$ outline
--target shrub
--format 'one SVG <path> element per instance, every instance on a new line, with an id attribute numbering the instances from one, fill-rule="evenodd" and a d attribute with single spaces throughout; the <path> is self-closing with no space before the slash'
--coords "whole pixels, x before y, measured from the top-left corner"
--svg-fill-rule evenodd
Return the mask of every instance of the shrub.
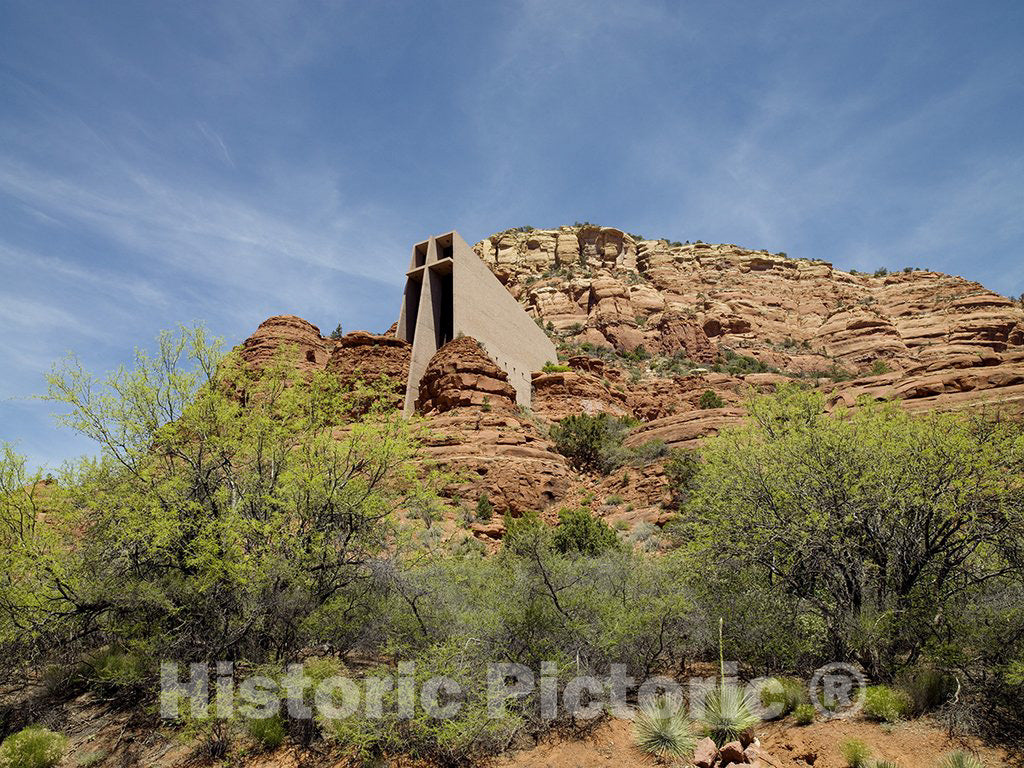
<path id="1" fill-rule="evenodd" d="M 700 467 L 695 452 L 679 449 L 671 449 L 664 467 L 672 497 L 672 504 L 678 508 L 688 500 Z"/>
<path id="2" fill-rule="evenodd" d="M 887 268 L 881 267 L 876 270 L 873 274 L 874 277 L 883 277 L 889 274 Z"/>
<path id="3" fill-rule="evenodd" d="M 414 663 L 414 690 L 421 690 L 428 680 L 444 677 L 456 682 L 465 693 L 457 713 L 451 717 L 437 718 L 424 709 L 421 702 L 416 703 L 410 718 L 399 713 L 399 693 L 389 686 L 379 686 L 379 679 L 393 674 L 392 669 L 371 670 L 367 677 L 357 683 L 361 700 L 368 700 L 371 685 L 382 702 L 379 716 L 362 707 L 345 719 L 321 718 L 320 723 L 325 733 L 339 743 L 346 757 L 355 758 L 356 764 L 365 764 L 385 754 L 412 754 L 427 764 L 449 766 L 476 764 L 479 759 L 498 752 L 522 726 L 522 718 L 509 710 L 501 717 L 489 717 L 485 665 L 479 657 L 472 655 L 476 644 L 449 642 L 426 649 L 411 659 Z"/>
<path id="4" fill-rule="evenodd" d="M 905 718 L 911 710 L 912 704 L 910 697 L 906 692 L 884 685 L 868 686 L 865 695 L 863 709 L 865 716 L 870 719 L 882 722 L 895 722 Z"/>
<path id="5" fill-rule="evenodd" d="M 884 760 L 877 760 L 874 764 L 873 768 L 902 768 L 896 761 Z"/>
<path id="6" fill-rule="evenodd" d="M 130 690 L 136 690 L 142 687 L 147 678 L 147 671 L 145 662 L 139 655 L 122 651 L 112 647 L 106 646 L 94 652 L 86 657 L 83 665 L 86 682 L 92 687 L 108 693 Z"/>
<path id="7" fill-rule="evenodd" d="M 840 752 L 847 764 L 848 768 L 867 768 L 870 757 L 870 749 L 863 741 L 856 739 L 850 739 L 840 743 Z"/>
<path id="8" fill-rule="evenodd" d="M 101 764 L 110 755 L 107 750 L 101 749 L 83 756 L 78 759 L 76 764 L 77 768 L 93 768 Z"/>
<path id="9" fill-rule="evenodd" d="M 891 367 L 883 360 L 876 360 L 872 365 L 870 371 L 871 375 L 876 376 L 891 372 Z"/>
<path id="10" fill-rule="evenodd" d="M 494 510 L 494 506 L 486 492 L 482 492 L 478 498 L 476 506 L 476 518 L 481 521 L 486 522 L 492 519 Z"/>
<path id="11" fill-rule="evenodd" d="M 61 761 L 67 745 L 67 738 L 41 726 L 30 726 L 6 738 L 0 746 L 0 767 L 5 768 L 51 768 Z"/>
<path id="12" fill-rule="evenodd" d="M 816 710 L 813 704 L 808 703 L 801 704 L 794 708 L 793 713 L 795 723 L 800 726 L 806 726 L 812 724 L 815 718 Z"/>
<path id="13" fill-rule="evenodd" d="M 249 736 L 259 744 L 261 748 L 267 751 L 272 751 L 283 743 L 285 736 L 285 727 L 283 719 L 278 713 L 270 717 L 255 719 L 251 719 L 246 722 L 246 730 Z"/>
<path id="14" fill-rule="evenodd" d="M 703 409 L 723 408 L 725 404 L 722 398 L 712 390 L 707 390 L 700 396 L 699 403 L 699 407 Z"/>
<path id="15" fill-rule="evenodd" d="M 48 400 L 68 407 L 61 421 L 101 443 L 99 458 L 82 462 L 47 511 L 47 525 L 11 533 L 6 460 L 0 451 L 0 529 L 4 530 L 3 606 L 0 610 L 0 661 L 12 643 L 37 653 L 68 645 L 68 638 L 108 637 L 114 649 L 92 671 L 100 685 L 134 684 L 140 662 L 158 658 L 263 660 L 272 653 L 284 657 L 327 640 L 339 646 L 354 641 L 361 623 L 373 615 L 361 597 L 387 540 L 381 525 L 411 499 L 429 500 L 443 480 L 420 478 L 411 471 L 420 444 L 393 407 L 377 406 L 352 421 L 352 405 L 366 398 L 317 373 L 301 378 L 287 349 L 255 374 L 234 354 L 223 357 L 200 329 L 161 335 L 156 353 L 139 352 L 135 365 L 98 379 L 71 362 L 50 374 Z M 329 637 L 315 635 L 327 614 L 342 614 L 353 597 L 349 628 L 330 627 Z M 344 437 L 334 431 L 342 423 L 347 424 Z M 11 617 L 9 605 L 23 614 Z"/>
<path id="16" fill-rule="evenodd" d="M 595 415 L 585 414 L 572 414 L 551 428 L 551 434 L 557 450 L 569 459 L 570 463 L 578 470 L 607 474 L 619 466 L 622 460 L 621 449 L 622 442 L 631 424 L 629 420 L 614 417 L 606 412 Z"/>
<path id="17" fill-rule="evenodd" d="M 739 354 L 730 349 L 724 349 L 720 360 L 713 365 L 712 369 L 716 372 L 722 372 L 737 375 L 756 373 L 777 372 L 775 368 L 759 361 L 753 357 Z"/>
<path id="18" fill-rule="evenodd" d="M 618 463 L 636 467 L 646 467 L 668 453 L 668 449 L 662 440 L 654 439 L 643 443 L 632 448 L 622 448 L 618 453 Z"/>
<path id="19" fill-rule="evenodd" d="M 642 706 L 633 724 L 633 737 L 635 745 L 642 751 L 657 758 L 672 758 L 687 759 L 692 757 L 696 747 L 696 743 L 690 722 L 683 712 L 681 704 L 671 703 L 664 698 L 659 698 Z"/>
<path id="20" fill-rule="evenodd" d="M 595 556 L 618 546 L 619 542 L 614 530 L 605 522 L 597 518 L 586 509 L 579 508 L 575 509 L 563 509 L 559 514 L 559 521 L 552 538 L 554 548 L 562 554 L 577 553 L 587 556 Z"/>
<path id="21" fill-rule="evenodd" d="M 568 372 L 572 370 L 570 366 L 562 364 L 548 362 L 543 365 L 542 371 L 545 373 L 553 373 Z"/>
<path id="22" fill-rule="evenodd" d="M 704 705 L 703 722 L 705 734 L 713 739 L 719 747 L 731 741 L 738 740 L 761 720 L 755 712 L 757 702 L 749 691 L 733 685 L 720 684 L 706 695 Z"/>
<path id="23" fill-rule="evenodd" d="M 984 764 L 974 755 L 963 751 L 958 750 L 948 754 L 943 757 L 938 764 L 938 768 L 984 768 Z"/>
<path id="24" fill-rule="evenodd" d="M 903 677 L 902 686 L 909 696 L 912 703 L 912 709 L 914 713 L 920 715 L 937 709 L 947 702 L 954 692 L 956 687 L 956 680 L 950 675 L 930 667 L 920 667 L 909 672 Z"/>
<path id="25" fill-rule="evenodd" d="M 775 395 L 750 401 L 748 424 L 705 440 L 700 447 L 700 464 L 689 498 L 668 530 L 695 553 L 716 595 L 735 594 L 729 612 L 741 594 L 761 593 L 779 607 L 773 619 L 814 627 L 817 646 L 806 648 L 817 659 L 831 653 L 868 664 L 867 675 L 888 679 L 910 654 L 940 642 L 932 621 L 940 614 L 945 638 L 940 645 L 949 666 L 969 663 L 977 670 L 976 649 L 1015 635 L 1002 617 L 1022 616 L 1015 597 L 1024 592 L 1019 575 L 1006 576 L 1024 533 L 1024 521 L 995 525 L 1002 508 L 1020 509 L 1024 494 L 1019 482 L 1022 461 L 1019 425 L 977 421 L 950 412 L 911 416 L 889 403 L 862 403 L 836 415 L 826 414 L 822 395 L 785 385 Z M 1021 639 L 991 655 L 990 668 L 1018 657 Z M 990 605 L 991 630 L 968 618 L 974 605 Z M 777 633 L 761 612 L 758 635 Z M 866 586 L 855 601 L 850 592 L 851 577 Z M 792 639 L 773 653 L 788 653 L 800 648 Z M 950 535 L 938 534 L 933 527 L 940 518 Z M 978 632 L 971 651 L 964 639 Z M 881 707 L 887 694 L 874 694 Z"/>
<path id="26" fill-rule="evenodd" d="M 329 337 L 334 340 L 339 340 L 343 338 L 343 332 L 341 324 L 339 323 L 334 330 L 330 333 Z"/>
<path id="27" fill-rule="evenodd" d="M 809 702 L 809 695 L 805 684 L 797 678 L 775 678 L 767 683 L 761 688 L 760 695 L 761 704 L 766 709 L 774 710 L 780 717 L 793 712 L 798 706 Z"/>

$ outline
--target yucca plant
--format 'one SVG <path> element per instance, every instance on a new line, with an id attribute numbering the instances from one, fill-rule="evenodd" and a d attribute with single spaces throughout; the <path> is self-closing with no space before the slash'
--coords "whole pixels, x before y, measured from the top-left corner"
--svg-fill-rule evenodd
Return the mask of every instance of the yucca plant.
<path id="1" fill-rule="evenodd" d="M 685 715 L 681 703 L 661 697 L 642 706 L 633 724 L 634 743 L 641 750 L 655 757 L 688 759 L 693 756 L 696 744 L 690 721 Z"/>
<path id="2" fill-rule="evenodd" d="M 755 714 L 756 702 L 750 693 L 738 687 L 722 683 L 708 693 L 705 699 L 704 725 L 706 734 L 712 738 L 719 747 L 731 741 L 739 740 L 747 732 L 760 722 L 760 718 Z"/>
<path id="3" fill-rule="evenodd" d="M 841 743 L 840 747 L 840 751 L 847 764 L 848 768 L 867 768 L 870 757 L 870 749 L 864 742 L 857 739 L 851 739 Z"/>
<path id="4" fill-rule="evenodd" d="M 720 619 L 719 633 L 720 637 L 720 681 L 717 687 L 708 692 L 704 701 L 703 731 L 720 747 L 731 741 L 739 740 L 742 736 L 760 722 L 760 718 L 757 714 L 757 701 L 751 692 L 726 683 L 724 660 L 723 620 Z"/>
<path id="5" fill-rule="evenodd" d="M 974 755 L 963 751 L 956 751 L 946 755 L 939 763 L 938 768 L 984 768 L 984 764 Z"/>

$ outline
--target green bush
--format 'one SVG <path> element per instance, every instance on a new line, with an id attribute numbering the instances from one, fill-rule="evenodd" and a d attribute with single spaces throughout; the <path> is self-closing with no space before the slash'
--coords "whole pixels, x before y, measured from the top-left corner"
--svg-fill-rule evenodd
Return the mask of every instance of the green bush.
<path id="1" fill-rule="evenodd" d="M 930 667 L 920 667 L 911 670 L 903 675 L 900 686 L 907 692 L 911 700 L 913 713 L 919 715 L 936 710 L 948 701 L 955 691 L 956 687 L 956 680 L 951 675 Z"/>
<path id="2" fill-rule="evenodd" d="M 815 707 L 810 702 L 805 704 L 801 704 L 794 708 L 793 713 L 795 723 L 800 726 L 807 726 L 814 722 L 816 711 Z"/>
<path id="3" fill-rule="evenodd" d="M 699 407 L 702 409 L 709 409 L 722 408 L 725 404 L 722 398 L 712 390 L 707 390 L 699 397 Z"/>
<path id="4" fill-rule="evenodd" d="M 451 766 L 473 764 L 484 756 L 490 756 L 500 751 L 523 724 L 522 718 L 510 709 L 501 717 L 490 717 L 488 711 L 486 665 L 471 643 L 445 642 L 425 650 L 408 659 L 413 662 L 414 690 L 422 690 L 424 683 L 433 678 L 445 677 L 458 683 L 465 693 L 455 716 L 439 718 L 423 708 L 422 699 L 417 696 L 411 717 L 402 717 L 398 707 L 398 694 L 393 688 L 379 687 L 379 679 L 393 675 L 392 669 L 369 670 L 367 676 L 357 683 L 361 701 L 368 701 L 367 690 L 374 685 L 381 702 L 380 717 L 360 706 L 355 713 L 343 719 L 321 719 L 320 724 L 325 734 L 337 742 L 345 755 L 357 761 L 368 762 L 387 754 L 412 754 L 428 763 Z"/>
<path id="5" fill-rule="evenodd" d="M 881 722 L 894 722 L 906 718 L 912 708 L 912 703 L 909 695 L 904 691 L 884 685 L 876 685 L 867 687 L 864 698 L 863 713 L 870 719 Z"/>
<path id="6" fill-rule="evenodd" d="M 654 439 L 630 448 L 623 447 L 618 454 L 618 464 L 641 468 L 648 466 L 668 454 L 668 448 L 662 440 Z"/>
<path id="7" fill-rule="evenodd" d="M 660 759 L 687 759 L 693 756 L 697 741 L 693 735 L 691 723 L 684 713 L 681 704 L 671 703 L 663 698 L 645 704 L 641 707 L 633 723 L 633 735 L 634 743 L 641 751 Z"/>
<path id="8" fill-rule="evenodd" d="M 622 443 L 631 425 L 630 420 L 615 417 L 607 413 L 601 413 L 596 415 L 584 414 L 572 414 L 551 428 L 551 434 L 557 450 L 569 459 L 570 463 L 578 470 L 606 474 L 620 466 L 623 460 Z"/>
<path id="9" fill-rule="evenodd" d="M 775 678 L 767 683 L 761 688 L 760 697 L 762 706 L 767 709 L 777 710 L 777 716 L 784 716 L 794 711 L 799 705 L 809 703 L 809 696 L 807 688 L 804 682 L 796 678 Z"/>
<path id="10" fill-rule="evenodd" d="M 543 365 L 542 371 L 545 373 L 555 373 L 568 372 L 572 370 L 570 366 L 562 364 L 548 362 Z"/>
<path id="11" fill-rule="evenodd" d="M 137 690 L 143 686 L 147 680 L 147 665 L 139 655 L 122 651 L 112 647 L 104 647 L 85 657 L 84 666 L 86 681 L 92 687 L 109 693 L 130 690 Z"/>
<path id="12" fill-rule="evenodd" d="M 736 375 L 756 373 L 778 372 L 776 369 L 750 356 L 741 355 L 730 349 L 724 349 L 720 360 L 712 366 L 712 370 Z"/>
<path id="13" fill-rule="evenodd" d="M 284 721 L 280 714 L 276 714 L 270 717 L 249 719 L 245 725 L 247 734 L 266 751 L 272 751 L 281 745 L 285 738 L 285 726 Z"/>
<path id="14" fill-rule="evenodd" d="M 909 655 L 925 653 L 947 668 L 967 667 L 960 679 L 975 679 L 1020 657 L 1024 640 L 1013 633 L 1011 622 L 1024 619 L 1019 601 L 1024 588 L 1019 570 L 1012 567 L 1024 537 L 1024 487 L 1017 482 L 1024 465 L 1021 424 L 979 420 L 952 413 L 907 414 L 891 403 L 862 403 L 831 415 L 821 394 L 785 385 L 774 395 L 749 401 L 747 424 L 702 441 L 699 465 L 686 501 L 667 530 L 703 564 L 707 600 L 728 600 L 724 613 L 735 614 L 755 594 L 774 609 L 749 609 L 745 658 L 763 660 L 768 668 L 795 668 L 832 657 L 859 664 L 875 679 L 891 679 Z M 893 701 L 892 717 L 907 712 L 899 699 L 876 693 L 879 710 Z M 1012 718 L 1012 689 L 999 697 L 1000 710 Z M 935 533 L 937 523 L 947 527 L 949 537 Z M 799 637 L 812 637 L 813 644 L 801 645 Z M 801 625 L 814 628 L 813 634 L 801 632 Z M 764 640 L 782 635 L 777 645 Z M 987 647 L 985 662 L 976 654 Z M 850 583 L 862 584 L 852 594 Z"/>
<path id="15" fill-rule="evenodd" d="M 82 756 L 77 759 L 76 764 L 77 768 L 94 768 L 102 763 L 109 755 L 109 750 L 101 749 Z"/>
<path id="16" fill-rule="evenodd" d="M 846 762 L 848 768 L 867 768 L 870 758 L 871 752 L 869 748 L 863 741 L 856 739 L 850 739 L 840 743 L 840 752 Z"/>
<path id="17" fill-rule="evenodd" d="M 482 492 L 478 498 L 476 506 L 476 518 L 483 522 L 488 522 L 493 518 L 494 506 L 486 492 Z"/>
<path id="18" fill-rule="evenodd" d="M 64 736 L 39 726 L 30 726 L 6 738 L 0 746 L 0 768 L 52 768 L 61 761 L 68 742 Z"/>
<path id="19" fill-rule="evenodd" d="M 696 452 L 679 449 L 671 449 L 668 454 L 664 467 L 669 484 L 673 505 L 678 508 L 688 500 L 700 467 Z"/>
<path id="20" fill-rule="evenodd" d="M 559 521 L 552 538 L 555 550 L 563 554 L 577 553 L 587 556 L 596 556 L 619 546 L 619 540 L 614 530 L 607 523 L 597 518 L 588 509 L 579 508 L 575 509 L 563 509 L 559 514 Z"/>
<path id="21" fill-rule="evenodd" d="M 945 755 L 939 762 L 937 768 L 985 768 L 984 764 L 973 754 L 958 750 Z"/>

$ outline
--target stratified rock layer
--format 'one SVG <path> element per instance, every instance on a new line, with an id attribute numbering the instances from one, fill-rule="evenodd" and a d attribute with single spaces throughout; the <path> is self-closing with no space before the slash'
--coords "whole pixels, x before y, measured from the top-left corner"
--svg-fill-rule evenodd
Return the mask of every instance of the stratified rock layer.
<path id="1" fill-rule="evenodd" d="M 823 261 L 797 259 L 731 245 L 671 244 L 664 240 L 646 240 L 612 228 L 585 226 L 549 230 L 507 231 L 476 244 L 475 249 L 515 296 L 564 344 L 585 344 L 634 354 L 642 346 L 647 354 L 683 357 L 696 364 L 708 364 L 726 350 L 750 356 L 786 375 L 803 377 L 835 391 L 837 400 L 848 402 L 859 394 L 902 399 L 911 407 L 961 407 L 974 403 L 1005 403 L 1020 408 L 1020 354 L 1024 340 L 1024 307 L 973 282 L 932 271 L 910 270 L 876 277 L 842 271 Z M 671 387 L 655 386 L 671 402 Z M 856 380 L 832 385 L 842 375 Z"/>

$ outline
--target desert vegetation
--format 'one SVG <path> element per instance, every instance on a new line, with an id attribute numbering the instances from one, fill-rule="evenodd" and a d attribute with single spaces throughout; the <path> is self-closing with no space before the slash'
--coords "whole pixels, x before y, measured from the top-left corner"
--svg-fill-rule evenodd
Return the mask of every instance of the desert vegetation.
<path id="1" fill-rule="evenodd" d="M 69 465 L 51 482 L 32 472 L 9 445 L 0 458 L 0 669 L 4 682 L 43 700 L 89 689 L 123 701 L 154 700 L 160 661 L 230 661 L 281 681 L 290 662 L 306 659 L 307 688 L 319 677 L 345 672 L 365 684 L 402 662 L 415 662 L 417 679 L 442 675 L 463 684 L 463 709 L 452 719 L 347 716 L 303 722 L 282 711 L 259 720 L 183 718 L 178 724 L 217 758 L 241 742 L 272 750 L 284 742 L 323 743 L 361 762 L 400 752 L 445 765 L 463 765 L 566 723 L 543 716 L 536 692 L 507 701 L 504 718 L 487 718 L 483 673 L 490 661 L 515 663 L 548 675 L 559 691 L 569 678 L 625 664 L 630 676 L 682 675 L 699 663 L 737 659 L 741 678 L 779 677 L 759 703 L 777 702 L 801 724 L 813 721 L 814 708 L 797 682 L 824 661 L 852 662 L 871 679 L 864 714 L 886 723 L 931 712 L 952 727 L 1004 739 L 1020 731 L 1024 673 L 1024 436 L 1020 423 L 983 415 L 939 414 L 912 416 L 886 403 L 866 403 L 828 416 L 821 395 L 794 387 L 748 402 L 749 421 L 706 441 L 695 454 L 648 449 L 641 461 L 662 461 L 673 490 L 670 551 L 649 556 L 585 507 L 563 510 L 554 526 L 533 514 L 509 520 L 500 549 L 489 557 L 429 524 L 448 502 L 439 494 L 446 477 L 422 457 L 422 424 L 401 419 L 386 391 L 344 388 L 320 373 L 299 374 L 286 358 L 254 372 L 194 329 L 162 336 L 155 356 L 140 353 L 135 366 L 99 380 L 69 360 L 50 377 L 49 401 L 64 407 L 64 423 L 99 443 L 100 455 Z M 631 423 L 606 415 L 569 417 L 552 430 L 555 443 L 580 467 L 600 474 L 635 459 L 621 444 Z M 753 726 L 758 702 L 723 677 L 705 698 L 703 730 L 720 746 Z M 636 721 L 636 740 L 658 755 L 692 754 L 694 732 L 672 701 L 662 701 Z M 2 720 L 10 734 L 0 755 L 29 750 L 59 756 L 61 737 L 31 728 L 35 706 L 19 702 Z M 851 765 L 870 760 L 864 749 L 843 748 Z M 480 495 L 476 515 L 490 521 L 494 506 Z"/>

